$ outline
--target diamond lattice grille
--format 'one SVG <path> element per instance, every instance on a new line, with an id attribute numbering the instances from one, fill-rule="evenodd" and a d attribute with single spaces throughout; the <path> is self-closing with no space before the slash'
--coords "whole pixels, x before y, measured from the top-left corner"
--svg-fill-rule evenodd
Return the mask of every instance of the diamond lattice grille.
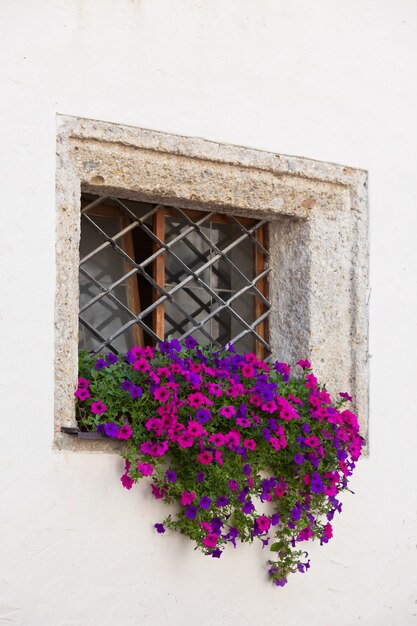
<path id="1" fill-rule="evenodd" d="M 266 243 L 266 221 L 210 212 L 194 211 L 156 204 L 133 202 L 116 198 L 83 196 L 81 214 L 80 273 L 80 347 L 97 352 L 107 349 L 123 352 L 134 345 L 149 345 L 170 336 L 183 339 L 192 334 L 201 344 L 212 343 L 220 347 L 230 342 L 240 350 L 255 351 L 259 356 L 266 357 L 271 353 L 268 338 L 268 318 L 270 311 L 267 288 L 269 254 Z"/>

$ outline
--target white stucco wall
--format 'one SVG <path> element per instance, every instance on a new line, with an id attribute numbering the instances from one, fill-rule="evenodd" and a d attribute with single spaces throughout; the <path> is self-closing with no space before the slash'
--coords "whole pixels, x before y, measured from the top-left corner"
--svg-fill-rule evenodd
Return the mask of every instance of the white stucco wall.
<path id="1" fill-rule="evenodd" d="M 202 626 L 272 625 L 349 626 L 407 626 L 417 623 L 417 537 L 415 364 L 417 304 L 415 285 L 417 263 L 416 218 L 417 3 L 413 0 L 318 0 L 117 0 L 3 0 L 0 5 L 1 217 L 0 242 L 1 452 L 0 623 L 28 626 L 189 626 L 196 621 Z M 274 589 L 263 580 L 264 554 L 255 546 L 224 555 L 220 561 L 202 557 L 180 536 L 157 536 L 151 526 L 160 516 L 157 505 L 139 489 L 124 492 L 119 483 L 121 463 L 117 456 L 64 453 L 53 450 L 53 342 L 56 113 L 99 119 L 345 164 L 370 170 L 370 373 L 370 456 L 361 462 L 352 485 L 357 495 L 345 497 L 345 511 L 335 522 L 335 537 L 325 548 L 313 547 L 310 574 L 294 575 L 285 589 Z"/>

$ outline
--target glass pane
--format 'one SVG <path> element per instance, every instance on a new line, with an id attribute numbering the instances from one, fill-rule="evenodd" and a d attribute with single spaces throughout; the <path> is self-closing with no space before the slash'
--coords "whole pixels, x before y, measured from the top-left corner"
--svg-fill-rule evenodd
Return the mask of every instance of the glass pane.
<path id="1" fill-rule="evenodd" d="M 131 268 L 111 246 L 107 246 L 82 264 L 82 268 L 95 280 L 91 280 L 80 273 L 80 311 L 93 298 L 101 292 L 100 286 L 105 289 L 109 288 L 114 282 L 125 275 Z M 109 337 L 133 317 L 109 296 L 106 295 L 82 312 L 80 317 L 107 339 Z M 82 220 L 81 227 L 80 255 L 81 259 L 102 244 L 105 240 L 96 228 L 86 220 Z M 109 236 L 113 236 L 122 229 L 121 218 L 93 217 L 93 219 Z M 94 350 L 101 342 L 80 323 L 79 349 Z M 124 280 L 110 292 L 123 304 L 129 308 L 128 287 L 128 280 Z M 133 344 L 133 328 L 125 332 L 122 336 L 113 342 L 115 348 L 122 351 L 129 349 Z M 119 239 L 118 243 L 123 249 L 123 240 Z M 100 287 L 93 282 L 98 281 Z"/>
<path id="2" fill-rule="evenodd" d="M 255 249 L 251 241 L 246 236 L 240 243 L 232 247 L 226 256 L 235 264 L 236 269 L 226 260 L 222 258 L 216 260 L 200 274 L 202 281 L 224 301 L 227 301 L 253 279 L 255 270 Z M 194 271 L 218 254 L 211 244 L 223 250 L 241 237 L 242 232 L 237 224 L 213 221 L 201 228 L 208 242 L 195 230 L 188 234 L 180 241 L 173 244 L 172 249 L 181 259 L 187 267 Z M 193 280 L 174 294 L 174 298 L 195 321 L 203 321 L 219 307 L 219 302 L 204 286 Z M 246 327 L 225 307 L 216 315 L 211 315 L 203 327 L 212 339 L 224 345 Z M 180 336 L 193 328 L 192 322 L 172 303 L 165 304 L 165 336 Z M 169 253 L 166 257 L 166 288 L 172 288 L 187 277 L 188 271 L 174 258 Z M 242 318 L 250 323 L 254 320 L 255 311 L 253 295 L 243 293 L 237 300 L 234 308 Z M 189 226 L 186 221 L 179 218 L 166 218 L 166 242 L 171 241 Z M 253 337 L 249 335 L 242 342 L 247 350 L 253 350 L 255 345 Z M 197 330 L 199 343 L 206 344 L 211 340 L 202 333 Z M 195 331 L 193 335 L 197 338 Z"/>

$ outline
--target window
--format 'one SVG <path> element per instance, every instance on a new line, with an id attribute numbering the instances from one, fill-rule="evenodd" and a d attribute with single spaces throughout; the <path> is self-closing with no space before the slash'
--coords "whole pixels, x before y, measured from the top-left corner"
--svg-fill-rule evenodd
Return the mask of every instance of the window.
<path id="1" fill-rule="evenodd" d="M 167 336 L 183 339 L 192 334 L 200 344 L 213 343 L 221 347 L 230 342 L 239 350 L 256 352 L 260 358 L 266 358 L 271 352 L 268 340 L 268 322 L 271 306 L 268 299 L 267 280 L 268 273 L 267 220 L 239 217 L 232 213 L 226 215 L 215 212 L 189 210 L 152 203 L 134 202 L 115 197 L 99 197 L 84 194 L 81 206 L 79 347 L 97 352 L 107 349 L 124 352 L 134 345 L 151 345 Z"/>
<path id="2" fill-rule="evenodd" d="M 220 345 L 230 340 L 239 348 L 293 363 L 308 354 L 320 379 L 327 381 L 330 392 L 348 388 L 357 401 L 355 407 L 362 418 L 362 432 L 366 437 L 368 400 L 368 312 L 367 172 L 338 165 L 98 121 L 57 115 L 57 123 L 55 359 L 55 445 L 68 449 L 110 449 L 101 442 L 74 442 L 61 434 L 61 426 L 75 427 L 74 394 L 78 361 L 78 337 L 88 349 L 115 349 L 122 352 L 131 343 L 153 343 L 165 336 L 185 337 L 190 333 L 203 343 L 210 340 Z M 84 194 L 80 221 L 80 192 Z M 82 231 L 80 267 L 80 227 Z"/>

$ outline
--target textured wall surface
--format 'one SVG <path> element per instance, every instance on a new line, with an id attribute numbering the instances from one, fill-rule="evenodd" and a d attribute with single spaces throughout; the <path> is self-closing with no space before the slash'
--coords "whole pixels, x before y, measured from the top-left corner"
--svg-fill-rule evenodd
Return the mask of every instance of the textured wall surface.
<path id="1" fill-rule="evenodd" d="M 182 626 L 198 621 L 203 626 L 271 625 L 352 626 L 410 626 L 417 622 L 417 497 L 413 482 L 417 471 L 414 363 L 417 310 L 416 280 L 416 109 L 417 4 L 412 0 L 369 0 L 359 1 L 211 0 L 38 0 L 5 0 L 0 7 L 0 90 L 1 132 L 0 177 L 2 227 L 0 231 L 0 353 L 2 434 L 0 438 L 1 492 L 0 623 L 33 626 L 127 626 L 142 624 Z M 351 485 L 357 495 L 345 494 L 345 512 L 335 522 L 335 536 L 326 547 L 311 547 L 312 567 L 307 576 L 295 575 L 284 590 L 275 590 L 265 583 L 263 565 L 266 555 L 255 546 L 241 549 L 218 560 L 204 558 L 179 536 L 156 536 L 152 526 L 165 512 L 143 489 L 123 490 L 118 479 L 123 465 L 116 455 L 61 451 L 54 448 L 54 346 L 56 159 L 57 114 L 88 118 L 347 165 L 369 171 L 370 251 L 370 448 Z M 329 219 L 326 245 L 335 246 L 334 223 Z M 294 293 L 293 309 L 303 311 Z M 313 273 L 319 284 L 320 266 Z"/>

